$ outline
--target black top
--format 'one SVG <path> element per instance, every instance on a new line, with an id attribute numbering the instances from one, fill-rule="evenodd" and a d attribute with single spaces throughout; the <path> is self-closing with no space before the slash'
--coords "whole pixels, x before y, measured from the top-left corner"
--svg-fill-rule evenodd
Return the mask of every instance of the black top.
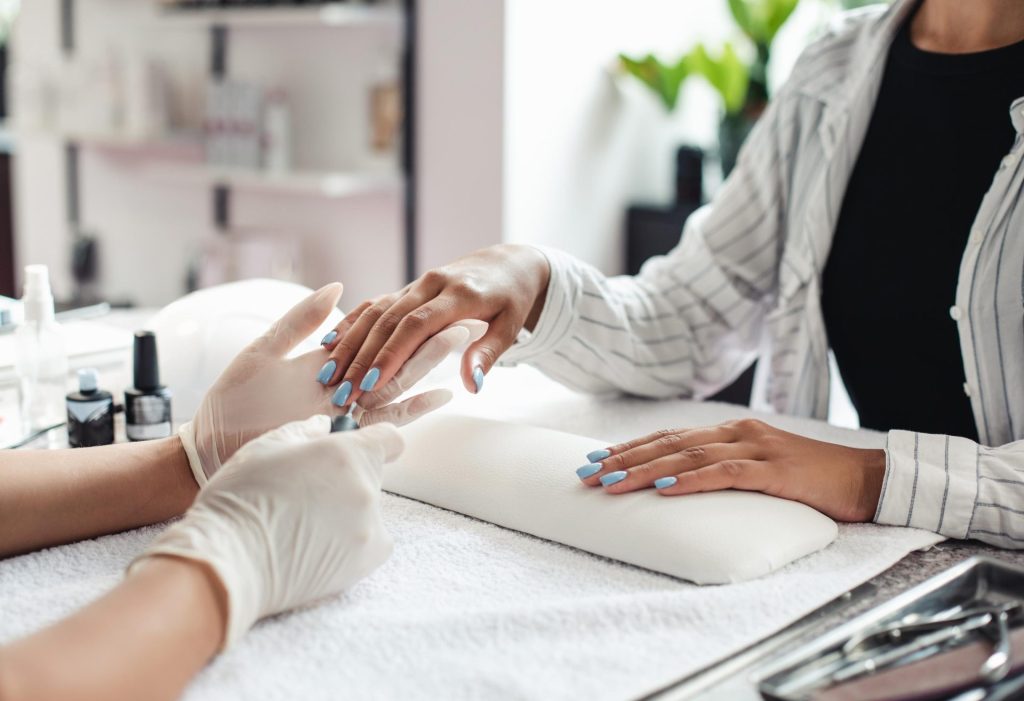
<path id="1" fill-rule="evenodd" d="M 910 41 L 908 19 L 891 46 L 874 112 L 843 201 L 823 281 L 823 309 L 828 338 L 862 426 L 881 430 L 902 429 L 978 438 L 966 389 L 957 325 L 948 312 L 954 303 L 960 263 L 977 212 L 1002 158 L 1010 151 L 1015 135 L 1009 114 L 1010 104 L 1024 93 L 1024 42 L 985 52 L 970 54 L 938 54 L 918 50 Z"/>
<path id="2" fill-rule="evenodd" d="M 156 338 L 152 331 L 137 331 L 134 336 L 134 388 L 141 390 L 151 390 L 160 388 L 159 368 Z"/>

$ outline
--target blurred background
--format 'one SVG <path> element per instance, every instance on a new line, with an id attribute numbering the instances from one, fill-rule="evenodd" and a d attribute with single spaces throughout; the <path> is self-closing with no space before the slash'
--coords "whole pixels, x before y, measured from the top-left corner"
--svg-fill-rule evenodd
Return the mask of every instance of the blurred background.
<path id="1" fill-rule="evenodd" d="M 801 49 L 847 4 L 832 0 L 381 0 L 377 2 L 210 2 L 195 0 L 0 0 L 0 61 L 5 89 L 0 102 L 0 295 L 19 296 L 23 264 L 48 263 L 58 301 L 65 306 L 104 300 L 118 306 L 159 306 L 195 288 L 251 276 L 274 276 L 316 286 L 336 278 L 345 281 L 347 305 L 397 288 L 422 271 L 476 248 L 504 240 L 563 247 L 611 274 L 634 269 L 646 256 L 671 246 L 687 213 L 713 192 L 770 91 L 784 80 Z"/>

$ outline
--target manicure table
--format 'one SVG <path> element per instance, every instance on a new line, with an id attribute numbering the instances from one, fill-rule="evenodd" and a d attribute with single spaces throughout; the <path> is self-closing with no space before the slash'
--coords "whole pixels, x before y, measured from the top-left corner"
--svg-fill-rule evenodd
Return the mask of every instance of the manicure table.
<path id="1" fill-rule="evenodd" d="M 702 587 L 394 495 L 384 495 L 384 513 L 396 542 L 395 554 L 383 567 L 340 597 L 259 623 L 239 645 L 213 661 L 186 690 L 185 699 L 264 698 L 628 699 L 640 697 L 758 699 L 747 673 L 762 659 L 903 590 L 967 556 L 981 552 L 1024 563 L 1024 555 L 967 543 L 942 543 L 931 533 L 866 524 L 841 525 L 835 543 L 766 576 L 735 584 Z M 527 367 L 493 370 L 479 396 L 468 395 L 455 379 L 455 364 L 449 361 L 427 379 L 435 385 L 459 386 L 456 399 L 443 410 L 615 440 L 629 439 L 658 428 L 703 425 L 755 414 L 733 405 L 577 395 Z M 127 563 L 164 527 L 157 525 L 0 561 L 0 643 L 22 636 L 80 607 L 115 584 Z M 862 447 L 882 446 L 884 436 L 786 416 L 761 416 L 783 429 Z M 565 480 L 577 480 L 573 465 L 566 465 Z"/>

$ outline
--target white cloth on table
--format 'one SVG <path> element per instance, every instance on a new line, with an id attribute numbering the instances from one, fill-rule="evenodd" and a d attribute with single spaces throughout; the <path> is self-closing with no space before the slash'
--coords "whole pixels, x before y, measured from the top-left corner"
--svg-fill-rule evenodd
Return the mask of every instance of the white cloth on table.
<path id="1" fill-rule="evenodd" d="M 233 699 L 407 699 L 411 698 L 618 699 L 637 696 L 704 667 L 768 635 L 892 565 L 908 552 L 939 540 L 928 532 L 868 525 L 841 525 L 838 539 L 831 546 L 758 580 L 722 586 L 700 587 L 395 496 L 385 495 L 384 513 L 397 545 L 391 561 L 348 593 L 311 608 L 265 621 L 197 677 L 184 696 L 189 701 Z M 635 400 L 599 401 L 577 396 L 527 369 L 492 372 L 480 397 L 459 396 L 454 409 L 620 440 L 660 426 L 714 422 L 750 413 L 732 406 Z M 152 527 L 0 561 L 0 643 L 24 635 L 71 612 L 116 584 L 125 565 L 154 537 L 161 527 Z M 856 445 L 879 445 L 884 438 L 786 417 L 768 418 L 783 427 Z M 569 467 L 565 479 L 578 479 Z"/>

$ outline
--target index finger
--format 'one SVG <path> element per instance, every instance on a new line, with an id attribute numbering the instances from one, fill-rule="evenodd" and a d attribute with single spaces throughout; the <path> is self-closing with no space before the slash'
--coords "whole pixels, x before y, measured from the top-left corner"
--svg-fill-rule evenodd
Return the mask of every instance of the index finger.
<path id="1" fill-rule="evenodd" d="M 401 368 L 394 378 L 380 389 L 363 395 L 360 400 L 360 405 L 365 409 L 373 409 L 384 406 L 411 388 L 446 358 L 453 350 L 467 341 L 472 333 L 465 326 L 451 326 L 427 340 Z"/>
<path id="2" fill-rule="evenodd" d="M 386 386 L 420 347 L 433 336 L 453 322 L 461 318 L 457 312 L 457 303 L 450 299 L 434 298 L 401 316 L 397 322 L 390 320 L 389 324 L 375 327 L 360 353 L 350 366 L 348 374 L 354 377 L 364 372 L 363 381 L 358 388 L 354 387 L 350 401 L 357 401 L 363 392 L 369 392 L 382 383 Z M 369 352 L 376 347 L 380 348 L 370 357 Z M 371 381 L 374 372 L 377 378 Z"/>

